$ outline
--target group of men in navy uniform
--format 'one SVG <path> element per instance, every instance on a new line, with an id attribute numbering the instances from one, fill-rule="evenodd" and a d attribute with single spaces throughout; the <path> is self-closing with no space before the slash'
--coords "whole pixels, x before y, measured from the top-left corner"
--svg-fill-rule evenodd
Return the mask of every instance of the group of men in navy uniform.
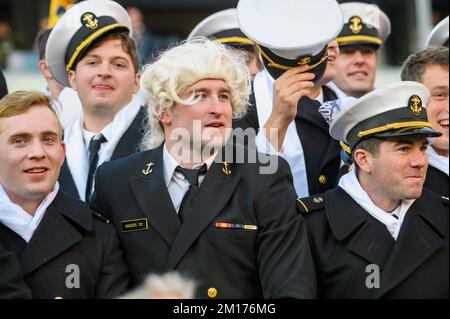
<path id="1" fill-rule="evenodd" d="M 187 41 L 167 50 L 140 72 L 129 15 L 118 3 L 107 0 L 85 0 L 68 10 L 51 31 L 46 45 L 45 62 L 55 81 L 76 91 L 84 110 L 63 129 L 50 100 L 44 93 L 17 91 L 0 100 L 0 171 L 0 298 L 114 298 L 143 283 L 147 274 L 175 271 L 196 281 L 195 298 L 448 298 L 448 93 L 448 25 L 433 31 L 427 43 L 431 47 L 410 57 L 403 66 L 402 81 L 374 89 L 376 53 L 391 31 L 388 17 L 376 6 L 359 3 L 338 4 L 335 0 L 317 0 L 308 2 L 240 0 L 236 9 L 225 10 L 199 23 Z M 234 132 L 250 128 L 255 134 L 239 145 Z M 149 100 L 143 106 L 134 95 L 142 88 Z M 352 57 L 340 61 L 339 50 Z"/>

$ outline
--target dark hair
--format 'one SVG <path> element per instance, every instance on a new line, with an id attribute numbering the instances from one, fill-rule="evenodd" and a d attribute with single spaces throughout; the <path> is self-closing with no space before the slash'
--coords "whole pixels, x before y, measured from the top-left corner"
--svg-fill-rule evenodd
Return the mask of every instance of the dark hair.
<path id="1" fill-rule="evenodd" d="M 418 52 L 409 56 L 404 62 L 402 67 L 401 78 L 402 81 L 411 81 L 422 82 L 422 77 L 426 67 L 429 65 L 440 65 L 448 70 L 449 60 L 449 49 L 445 47 L 431 47 Z"/>
<path id="2" fill-rule="evenodd" d="M 134 39 L 131 38 L 127 32 L 123 31 L 112 31 L 104 35 L 93 41 L 93 42 L 88 49 L 81 53 L 77 59 L 72 67 L 73 70 L 75 70 L 78 63 L 87 53 L 96 48 L 100 46 L 104 43 L 110 40 L 120 40 L 122 44 L 122 47 L 126 53 L 130 56 L 135 72 L 138 73 L 139 69 L 139 59 Z"/>
<path id="3" fill-rule="evenodd" d="M 375 156 L 378 154 L 380 145 L 384 140 L 384 139 L 372 137 L 364 140 L 358 143 L 354 148 L 352 156 L 353 158 L 353 162 L 355 165 L 356 173 L 360 172 L 359 171 L 359 167 L 357 163 L 354 159 L 354 154 L 355 150 L 360 149 L 364 150 L 370 153 Z"/>
<path id="4" fill-rule="evenodd" d="M 45 52 L 47 41 L 52 29 L 50 27 L 49 29 L 45 29 L 40 31 L 37 35 L 35 41 L 36 45 L 38 49 L 39 59 L 41 60 L 45 59 Z"/>

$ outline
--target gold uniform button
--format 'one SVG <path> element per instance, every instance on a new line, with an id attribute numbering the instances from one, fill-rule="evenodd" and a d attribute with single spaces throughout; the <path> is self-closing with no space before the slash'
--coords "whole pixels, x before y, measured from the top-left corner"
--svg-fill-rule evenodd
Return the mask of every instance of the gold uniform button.
<path id="1" fill-rule="evenodd" d="M 217 289 L 215 288 L 209 288 L 208 291 L 208 296 L 211 298 L 215 298 L 217 295 Z"/>
<path id="2" fill-rule="evenodd" d="M 319 183 L 323 185 L 327 183 L 327 179 L 325 175 L 320 175 L 319 179 Z"/>
<path id="3" fill-rule="evenodd" d="M 64 299 L 62 297 L 58 296 L 53 299 Z"/>

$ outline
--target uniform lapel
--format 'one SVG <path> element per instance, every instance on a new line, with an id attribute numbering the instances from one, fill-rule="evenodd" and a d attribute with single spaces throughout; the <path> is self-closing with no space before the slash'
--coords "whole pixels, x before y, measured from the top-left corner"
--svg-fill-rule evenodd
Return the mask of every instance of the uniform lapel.
<path id="1" fill-rule="evenodd" d="M 379 294 L 379 298 L 398 285 L 409 276 L 438 250 L 444 244 L 445 228 L 448 226 L 442 212 L 442 207 L 438 207 L 439 201 L 434 198 L 431 198 L 426 195 L 415 201 L 406 214 L 397 242 L 381 276 L 381 284 Z"/>
<path id="2" fill-rule="evenodd" d="M 395 242 L 384 225 L 373 218 L 361 207 L 341 188 L 337 188 L 326 200 L 327 216 L 329 223 L 334 235 L 338 241 L 343 240 L 351 235 L 351 239 L 348 242 L 348 250 L 365 260 L 370 264 L 375 264 L 382 267 L 391 252 Z"/>
<path id="3" fill-rule="evenodd" d="M 64 217 L 67 217 L 87 231 L 92 231 L 92 217 L 88 215 L 84 216 L 79 211 L 75 212 L 61 210 L 64 205 L 59 205 L 59 203 L 64 202 L 63 195 L 59 192 L 53 203 L 48 208 L 42 220 L 25 249 L 21 257 L 21 261 L 23 268 L 24 275 L 27 275 L 43 265 L 47 263 L 62 253 L 82 240 L 84 236 Z"/>
<path id="4" fill-rule="evenodd" d="M 62 167 L 60 173 L 58 180 L 62 189 L 67 193 L 73 196 L 74 197 L 79 199 L 79 194 L 74 181 L 73 177 L 67 164 L 67 158 L 64 162 Z"/>
<path id="5" fill-rule="evenodd" d="M 164 147 L 162 146 L 155 150 L 147 152 L 149 155 L 143 163 L 142 167 L 138 167 L 139 171 L 138 176 L 134 176 L 130 177 L 130 183 L 139 206 L 143 213 L 149 217 L 150 226 L 162 236 L 169 246 L 172 246 L 181 223 L 176 212 L 164 181 L 164 168 L 162 152 Z M 145 171 L 147 163 L 153 163 L 152 172 L 146 175 L 141 171 Z"/>
<path id="6" fill-rule="evenodd" d="M 145 107 L 141 107 L 139 111 L 130 126 L 125 132 L 120 139 L 111 157 L 111 160 L 115 160 L 135 153 L 138 151 L 138 147 L 141 139 L 144 133 L 143 128 L 145 116 Z"/>
<path id="7" fill-rule="evenodd" d="M 191 215 L 187 216 L 178 233 L 171 251 L 168 257 L 167 266 L 168 269 L 174 268 L 192 244 L 224 207 L 231 197 L 241 178 L 231 164 L 228 167 L 231 172 L 230 176 L 224 173 L 225 166 L 221 163 L 214 162 L 211 166 L 206 175 L 204 180 L 201 185 L 198 195 L 193 204 Z"/>

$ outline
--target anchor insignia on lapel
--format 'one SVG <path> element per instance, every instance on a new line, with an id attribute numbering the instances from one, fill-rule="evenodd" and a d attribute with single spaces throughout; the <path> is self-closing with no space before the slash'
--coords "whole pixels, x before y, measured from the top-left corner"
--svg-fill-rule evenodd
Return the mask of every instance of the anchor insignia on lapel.
<path id="1" fill-rule="evenodd" d="M 147 164 L 146 165 L 145 169 L 142 170 L 142 173 L 146 176 L 152 173 L 153 171 L 153 169 L 154 163 L 151 162 Z"/>
<path id="2" fill-rule="evenodd" d="M 223 166 L 222 172 L 223 170 L 224 174 L 228 176 L 231 175 L 232 172 L 231 171 L 229 168 L 229 166 L 230 164 L 226 162 L 224 162 L 222 163 L 224 167 Z"/>

